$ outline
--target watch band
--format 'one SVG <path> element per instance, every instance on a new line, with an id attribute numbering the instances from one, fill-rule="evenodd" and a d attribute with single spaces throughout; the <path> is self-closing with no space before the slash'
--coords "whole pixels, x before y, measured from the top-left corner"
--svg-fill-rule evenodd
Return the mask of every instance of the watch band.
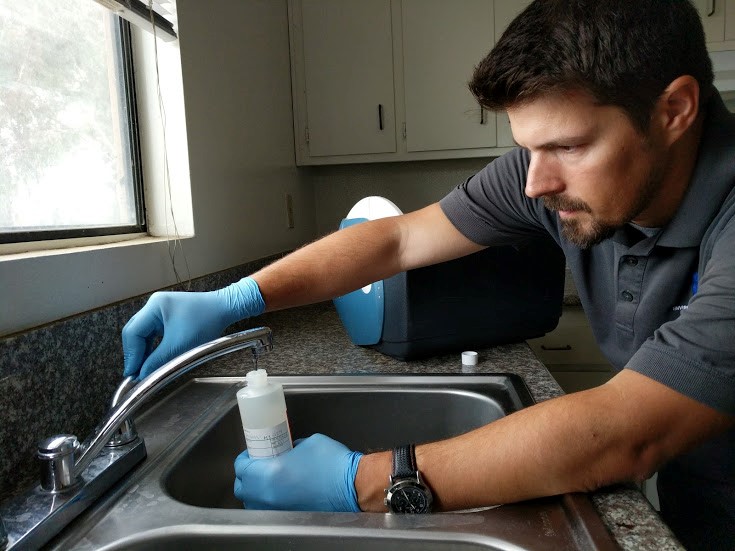
<path id="1" fill-rule="evenodd" d="M 390 486 L 385 489 L 385 496 L 384 503 L 391 513 L 404 514 L 419 514 L 430 513 L 432 509 L 433 497 L 430 488 L 424 483 L 418 470 L 415 452 L 415 445 L 410 444 L 396 447 L 392 451 L 392 473 L 389 478 Z"/>
<path id="2" fill-rule="evenodd" d="M 393 479 L 398 479 L 415 477 L 417 470 L 415 454 L 415 445 L 413 444 L 397 446 L 393 451 Z"/>

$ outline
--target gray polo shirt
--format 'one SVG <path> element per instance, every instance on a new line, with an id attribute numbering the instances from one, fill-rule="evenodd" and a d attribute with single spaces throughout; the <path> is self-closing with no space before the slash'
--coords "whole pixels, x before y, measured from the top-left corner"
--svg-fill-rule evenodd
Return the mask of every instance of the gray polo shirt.
<path id="1" fill-rule="evenodd" d="M 672 221 L 652 237 L 629 225 L 601 244 L 583 250 L 563 239 L 557 214 L 544 208 L 542 201 L 525 197 L 524 190 L 530 154 L 518 148 L 499 158 L 442 199 L 441 208 L 455 226 L 472 241 L 486 245 L 512 244 L 537 233 L 549 233 L 563 250 L 598 344 L 615 369 L 633 369 L 719 411 L 735 416 L 735 116 L 729 113 L 717 93 L 707 106 L 703 140 L 690 186 Z M 731 513 L 735 510 L 735 430 L 679 461 L 688 472 L 729 484 Z"/>

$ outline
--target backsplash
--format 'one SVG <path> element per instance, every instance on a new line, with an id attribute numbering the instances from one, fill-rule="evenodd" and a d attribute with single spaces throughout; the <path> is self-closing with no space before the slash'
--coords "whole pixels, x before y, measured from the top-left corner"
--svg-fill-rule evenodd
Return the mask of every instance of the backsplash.
<path id="1" fill-rule="evenodd" d="M 81 441 L 91 432 L 108 408 L 113 393 L 122 379 L 123 361 L 121 341 L 121 331 L 127 320 L 144 305 L 150 295 L 145 295 L 52 323 L 42 327 L 0 339 L 0 450 L 0 501 L 38 481 L 37 464 L 34 458 L 37 442 L 42 438 L 61 433 L 75 434 Z M 191 281 L 191 291 L 203 291 L 217 289 L 252 273 L 277 259 L 278 255 L 205 276 Z"/>

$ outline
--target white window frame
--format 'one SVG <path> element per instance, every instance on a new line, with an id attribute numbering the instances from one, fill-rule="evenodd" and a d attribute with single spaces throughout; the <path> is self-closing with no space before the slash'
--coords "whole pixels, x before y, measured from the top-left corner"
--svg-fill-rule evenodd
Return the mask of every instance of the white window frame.
<path id="1" fill-rule="evenodd" d="M 166 41 L 153 35 L 137 26 L 131 26 L 132 37 L 148 233 L 21 243 L 0 245 L 0 338 L 47 323 L 145 293 L 175 283 L 176 279 L 170 259 L 171 240 L 194 237 L 194 228 L 179 41 Z"/>

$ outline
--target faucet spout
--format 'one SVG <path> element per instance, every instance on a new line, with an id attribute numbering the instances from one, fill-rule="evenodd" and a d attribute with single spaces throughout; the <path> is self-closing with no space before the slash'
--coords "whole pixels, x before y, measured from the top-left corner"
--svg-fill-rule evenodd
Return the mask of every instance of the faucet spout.
<path id="1" fill-rule="evenodd" d="M 134 381 L 130 376 L 120 386 L 113 400 L 113 406 L 106 417 L 80 446 L 73 468 L 74 478 L 78 478 L 121 426 L 153 395 L 172 382 L 202 364 L 218 357 L 243 349 L 251 349 L 255 357 L 272 350 L 272 331 L 266 327 L 260 327 L 228 335 L 201 345 L 169 361 L 130 389 Z"/>

